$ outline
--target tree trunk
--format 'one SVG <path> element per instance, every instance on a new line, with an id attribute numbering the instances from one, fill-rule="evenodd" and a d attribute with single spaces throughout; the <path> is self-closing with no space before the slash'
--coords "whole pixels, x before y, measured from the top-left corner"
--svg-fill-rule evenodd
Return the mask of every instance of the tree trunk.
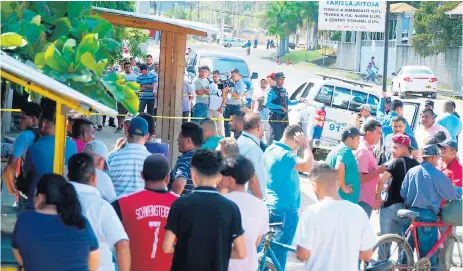
<path id="1" fill-rule="evenodd" d="M 316 20 L 313 24 L 313 49 L 318 49 L 318 23 Z"/>
<path id="2" fill-rule="evenodd" d="M 308 52 L 311 48 L 311 23 L 307 23 L 306 28 L 306 49 Z"/>

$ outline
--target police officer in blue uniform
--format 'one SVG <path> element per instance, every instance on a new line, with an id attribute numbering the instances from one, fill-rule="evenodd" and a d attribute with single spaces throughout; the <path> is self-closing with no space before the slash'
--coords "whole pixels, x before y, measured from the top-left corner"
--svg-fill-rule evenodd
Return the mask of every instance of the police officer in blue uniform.
<path id="1" fill-rule="evenodd" d="M 295 101 L 289 100 L 288 94 L 285 88 L 283 87 L 285 78 L 284 74 L 281 72 L 275 73 L 275 78 L 276 84 L 270 88 L 267 94 L 265 101 L 265 105 L 269 110 L 269 117 L 270 125 L 272 129 L 274 140 L 280 141 L 284 131 L 288 125 L 288 106 L 297 104 L 301 101 Z"/>

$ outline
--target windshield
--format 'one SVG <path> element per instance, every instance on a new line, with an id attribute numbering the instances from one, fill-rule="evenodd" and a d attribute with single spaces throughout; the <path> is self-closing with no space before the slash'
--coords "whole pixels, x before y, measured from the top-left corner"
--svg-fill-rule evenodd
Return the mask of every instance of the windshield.
<path id="1" fill-rule="evenodd" d="M 427 69 L 407 69 L 405 72 L 405 74 L 416 75 L 421 74 L 425 74 L 432 75 L 432 71 L 431 71 Z"/>
<path id="2" fill-rule="evenodd" d="M 211 71 L 218 70 L 223 76 L 224 72 L 228 72 L 227 71 L 229 72 L 236 68 L 240 71 L 242 77 L 249 77 L 249 72 L 246 64 L 244 61 L 240 60 L 224 58 L 218 58 L 202 57 L 200 63 L 201 66 L 207 65 L 210 69 Z"/>

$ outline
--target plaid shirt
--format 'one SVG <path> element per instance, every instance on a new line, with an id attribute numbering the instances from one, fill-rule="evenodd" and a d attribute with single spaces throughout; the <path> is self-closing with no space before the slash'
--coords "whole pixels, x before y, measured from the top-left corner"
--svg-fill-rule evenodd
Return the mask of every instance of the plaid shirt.
<path id="1" fill-rule="evenodd" d="M 140 174 L 142 170 L 145 159 L 151 154 L 144 145 L 133 143 L 127 143 L 126 146 L 118 151 L 111 153 L 108 159 L 109 171 L 109 175 L 114 185 L 117 197 L 128 194 L 140 191 L 144 189 L 145 183 Z"/>
<path id="2" fill-rule="evenodd" d="M 184 178 L 187 181 L 184 190 L 182 194 L 187 194 L 194 190 L 194 186 L 193 182 L 191 178 L 191 161 L 192 157 L 196 150 L 191 150 L 183 154 L 178 158 L 175 166 L 172 170 L 170 176 L 170 182 L 169 187 L 173 184 L 174 180 L 180 177 Z"/>

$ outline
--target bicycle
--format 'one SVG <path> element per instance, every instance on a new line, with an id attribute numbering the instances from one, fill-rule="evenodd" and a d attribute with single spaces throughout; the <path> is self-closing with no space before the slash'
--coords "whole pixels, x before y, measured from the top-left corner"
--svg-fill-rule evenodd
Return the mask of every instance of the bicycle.
<path id="1" fill-rule="evenodd" d="M 374 248 L 374 253 L 379 257 L 378 253 L 381 246 L 386 247 L 390 246 L 387 252 L 390 258 L 398 257 L 395 259 L 387 259 L 393 262 L 393 267 L 389 270 L 407 270 L 426 271 L 439 268 L 441 266 L 435 267 L 431 267 L 430 258 L 432 256 L 437 252 L 440 246 L 446 242 L 443 254 L 444 270 L 448 271 L 453 267 L 463 267 L 462 262 L 462 251 L 460 247 L 461 243 L 459 239 L 453 232 L 453 225 L 443 223 L 439 221 L 437 222 L 419 222 L 415 221 L 420 215 L 419 213 L 411 210 L 402 209 L 397 212 L 398 217 L 410 219 L 411 224 L 402 236 L 395 234 L 388 234 L 382 235 Z M 421 227 L 447 227 L 447 230 L 441 236 L 427 254 L 423 258 L 419 253 L 419 241 L 417 235 L 417 228 Z M 407 240 L 413 232 L 414 242 L 417 245 L 415 249 L 418 261 L 414 262 L 414 255 L 411 246 Z M 459 265 L 453 262 L 453 250 L 455 243 L 457 245 L 460 261 Z M 405 254 L 406 262 L 401 262 L 401 256 L 402 252 Z M 396 248 L 392 249 L 392 244 L 396 244 Z"/>
<path id="2" fill-rule="evenodd" d="M 283 248 L 289 252 L 296 252 L 295 248 L 291 246 L 279 243 L 273 240 L 274 236 L 276 232 L 274 228 L 276 227 L 280 227 L 284 224 L 280 222 L 278 223 L 269 223 L 270 230 L 264 237 L 262 241 L 262 250 L 259 254 L 259 264 L 258 271 L 284 271 L 277 259 L 270 245 L 272 245 Z M 393 265 L 393 261 L 385 260 L 387 261 L 382 261 L 370 263 L 365 267 L 364 271 L 385 271 L 390 269 Z"/>
<path id="3" fill-rule="evenodd" d="M 367 83 L 370 81 L 373 83 L 375 83 L 377 85 L 382 85 L 383 79 L 381 75 L 377 72 L 374 76 L 374 81 L 373 78 L 373 74 L 365 73 L 360 75 L 363 80 Z"/>

